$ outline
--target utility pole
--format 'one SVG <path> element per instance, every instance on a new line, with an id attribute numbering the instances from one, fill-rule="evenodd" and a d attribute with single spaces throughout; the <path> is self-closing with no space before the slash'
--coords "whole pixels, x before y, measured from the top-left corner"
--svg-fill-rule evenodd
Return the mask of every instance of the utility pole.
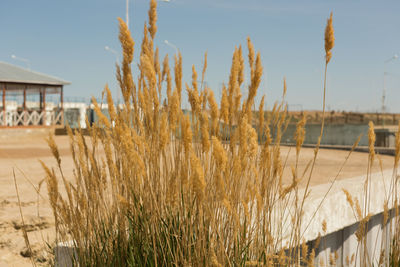
<path id="1" fill-rule="evenodd" d="M 385 100 L 386 96 L 386 77 L 388 74 L 388 72 L 386 70 L 387 63 L 391 62 L 392 61 L 397 59 L 398 57 L 397 53 L 390 58 L 385 61 L 384 60 L 384 65 L 383 82 L 383 87 L 381 103 L 381 112 L 382 114 L 386 112 Z"/>

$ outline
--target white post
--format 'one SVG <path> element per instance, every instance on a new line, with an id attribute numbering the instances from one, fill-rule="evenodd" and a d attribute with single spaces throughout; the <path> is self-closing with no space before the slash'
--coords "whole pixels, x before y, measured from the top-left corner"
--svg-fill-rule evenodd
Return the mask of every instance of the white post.
<path id="1" fill-rule="evenodd" d="M 176 46 L 168 41 L 169 40 L 165 40 L 164 43 L 173 48 L 174 49 L 175 49 L 177 56 L 179 53 L 179 49 L 176 47 L 178 46 Z"/>
<path id="2" fill-rule="evenodd" d="M 126 0 L 126 24 L 129 30 L 129 0 Z"/>
<path id="3" fill-rule="evenodd" d="M 105 50 L 106 50 L 114 54 L 116 58 L 116 64 L 119 65 L 119 62 L 118 53 L 113 49 L 108 46 L 105 46 Z M 117 95 L 117 102 L 119 105 L 120 101 L 120 91 L 117 87 L 116 91 Z"/>

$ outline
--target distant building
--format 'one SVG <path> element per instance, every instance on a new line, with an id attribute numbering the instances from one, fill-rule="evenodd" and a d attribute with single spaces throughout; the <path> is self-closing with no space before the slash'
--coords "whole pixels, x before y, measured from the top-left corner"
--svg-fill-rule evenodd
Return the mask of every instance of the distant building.
<path id="1" fill-rule="evenodd" d="M 44 74 L 32 71 L 13 65 L 4 62 L 0 62 L 0 94 L 2 94 L 0 112 L 0 127 L 14 127 L 57 126 L 64 127 L 63 86 L 70 84 L 70 82 Z M 46 98 L 50 95 L 57 98 L 56 104 L 53 102 L 46 104 Z"/>

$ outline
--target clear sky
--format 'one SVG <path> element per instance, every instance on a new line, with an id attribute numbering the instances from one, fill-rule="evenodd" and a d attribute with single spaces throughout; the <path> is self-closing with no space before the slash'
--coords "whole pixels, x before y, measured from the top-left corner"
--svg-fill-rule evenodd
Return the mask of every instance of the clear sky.
<path id="1" fill-rule="evenodd" d="M 322 85 L 324 62 L 324 29 L 329 13 L 333 11 L 336 42 L 329 67 L 327 101 L 328 110 L 375 111 L 380 109 L 383 83 L 384 68 L 387 68 L 387 107 L 394 112 L 400 112 L 400 59 L 384 64 L 384 62 L 400 51 L 400 0 L 283 0 L 172 0 L 168 3 L 158 2 L 158 30 L 156 41 L 162 57 L 167 53 L 172 57 L 175 50 L 163 42 L 167 40 L 177 46 L 183 55 L 184 81 L 190 82 L 192 63 L 200 71 L 203 62 L 204 52 L 208 51 L 208 69 L 206 77 L 207 82 L 219 98 L 222 83 L 228 80 L 232 54 L 235 46 L 241 44 L 246 47 L 246 37 L 250 36 L 256 49 L 260 51 L 264 68 L 264 76 L 258 95 L 266 94 L 269 108 L 281 95 L 283 76 L 287 78 L 288 89 L 287 100 L 291 109 L 321 109 Z M 103 47 L 108 46 L 120 52 L 117 17 L 125 18 L 125 0 L 0 0 L 0 60 L 25 67 L 25 63 L 11 58 L 12 54 L 30 60 L 32 70 L 56 76 L 72 82 L 65 89 L 65 96 L 82 97 L 99 96 L 106 82 L 115 91 L 115 56 Z M 149 2 L 145 0 L 130 0 L 130 27 L 133 32 L 137 52 L 141 43 L 143 26 L 147 16 Z"/>

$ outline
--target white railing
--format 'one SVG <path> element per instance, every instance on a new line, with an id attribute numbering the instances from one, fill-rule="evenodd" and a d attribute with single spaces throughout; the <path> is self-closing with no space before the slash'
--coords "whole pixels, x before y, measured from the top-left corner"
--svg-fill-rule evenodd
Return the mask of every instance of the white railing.
<path id="1" fill-rule="evenodd" d="M 46 126 L 59 125 L 63 125 L 63 110 L 48 110 L 44 111 L 32 110 L 21 111 L 13 110 L 6 110 L 5 113 L 2 109 L 0 112 L 0 126 Z"/>

